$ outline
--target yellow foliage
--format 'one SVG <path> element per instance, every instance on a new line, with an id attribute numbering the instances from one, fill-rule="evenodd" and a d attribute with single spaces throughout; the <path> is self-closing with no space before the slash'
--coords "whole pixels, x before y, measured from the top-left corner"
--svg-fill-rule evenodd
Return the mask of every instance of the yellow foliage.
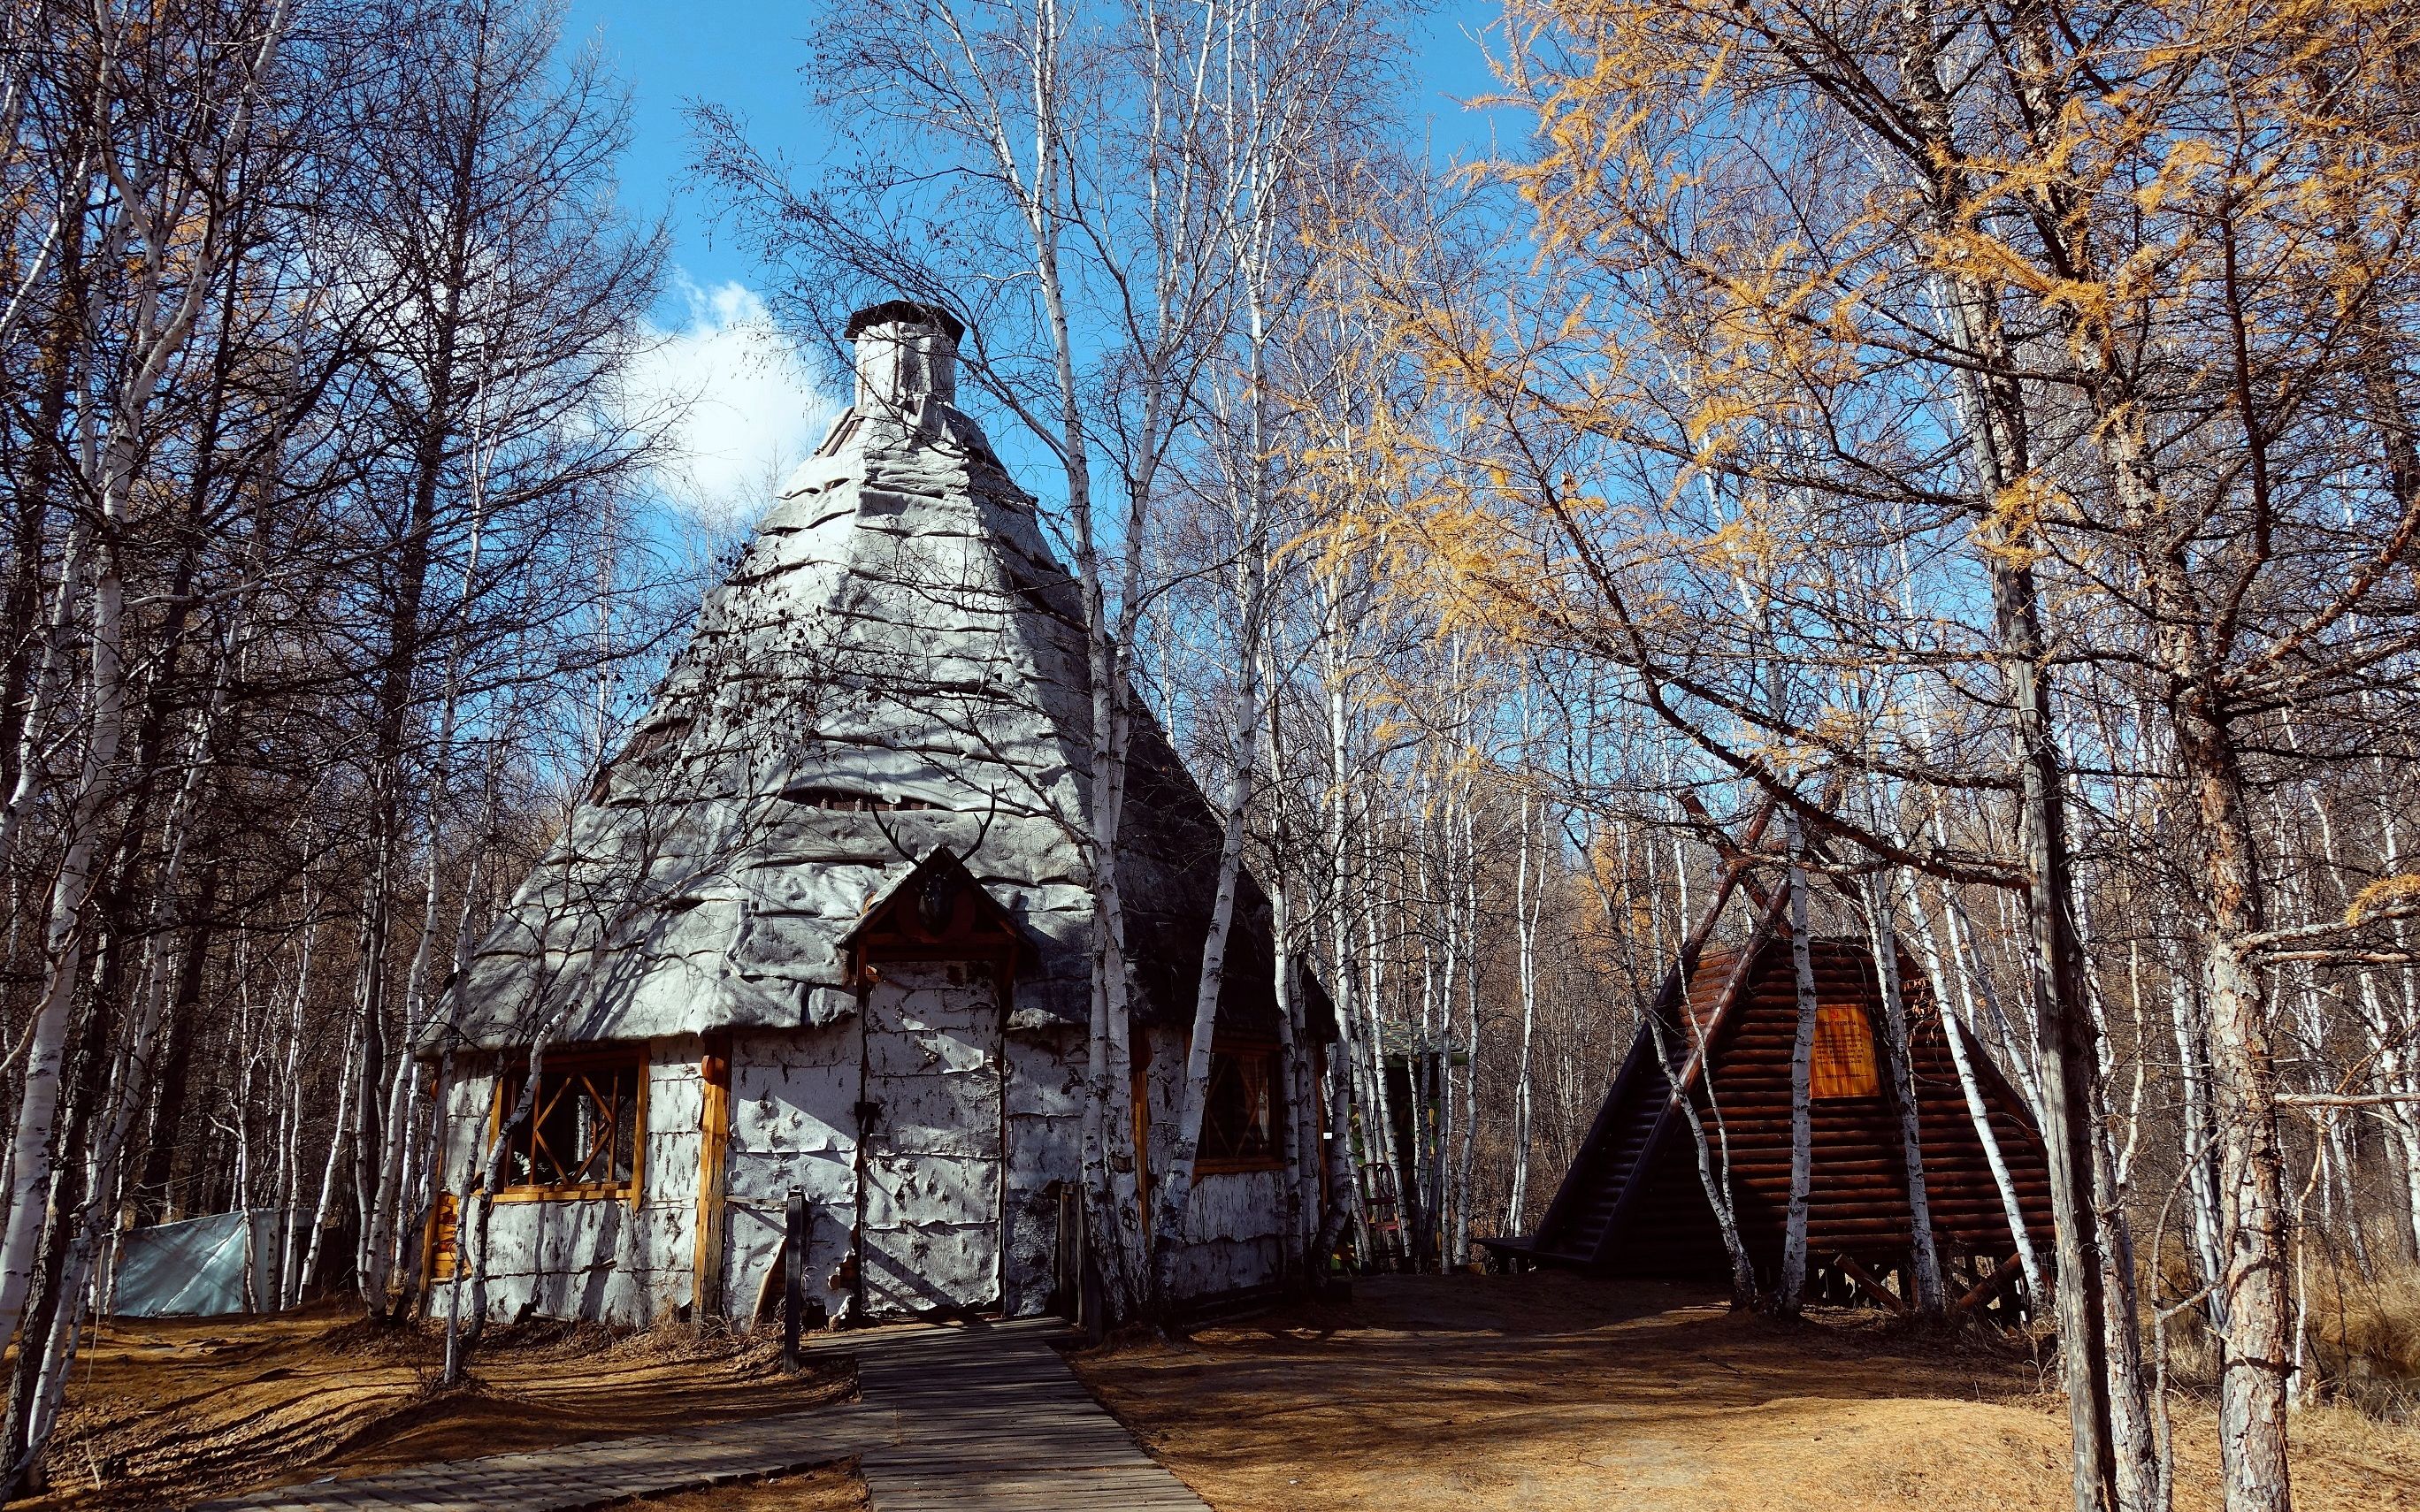
<path id="1" fill-rule="evenodd" d="M 1714 393 L 1702 400 L 1687 422 L 1687 435 L 1693 444 L 1703 449 L 1710 436 L 1738 421 L 1754 417 L 1760 412 L 1760 407 L 1750 399 L 1735 394 Z"/>
<path id="2" fill-rule="evenodd" d="M 1820 711 L 1814 723 L 1814 733 L 1825 744 L 1839 748 L 1854 748 L 1859 744 L 1865 721 L 1855 711 L 1834 704 Z"/>
<path id="3" fill-rule="evenodd" d="M 2040 560 L 2044 550 L 2036 543 L 2044 510 L 2062 508 L 2071 501 L 2057 485 L 2038 471 L 2027 473 L 2002 489 L 1993 501 L 1991 511 L 1973 534 L 1977 547 L 1986 554 L 2019 567 L 2030 566 Z"/>
<path id="4" fill-rule="evenodd" d="M 1710 570 L 1731 576 L 1763 576 L 1776 554 L 1778 544 L 1775 536 L 1761 526 L 1753 515 L 1743 514 L 1697 542 L 1691 554 Z"/>
<path id="5" fill-rule="evenodd" d="M 1853 447 L 1860 380 L 1927 356 L 1908 332 L 1917 280 L 1949 282 L 2009 332 L 2057 332 L 2020 353 L 2020 364 L 2083 409 L 2097 441 L 2124 418 L 2122 394 L 2091 382 L 2144 334 L 2195 328 L 2219 286 L 2222 224 L 2240 286 L 2254 290 L 2255 347 L 2276 343 L 2258 308 L 2273 289 L 2343 317 L 2420 270 L 2420 145 L 2377 125 L 2377 100 L 2396 98 L 2395 46 L 2365 35 L 2419 30 L 2399 0 L 2207 0 L 2145 13 L 2139 30 L 2060 54 L 2040 84 L 2052 106 L 2019 122 L 1981 117 L 1931 152 L 1945 203 L 1929 204 L 1917 173 L 1757 158 L 1791 131 L 1742 143 L 1798 78 L 1772 44 L 1807 27 L 1806 13 L 1747 0 L 1510 0 L 1506 95 L 1535 113 L 1534 152 L 1478 167 L 1465 181 L 1508 188 L 1530 212 L 1501 244 L 1523 276 L 1463 283 L 1422 265 L 1421 231 L 1369 233 L 1370 417 L 1301 458 L 1346 523 L 1320 535 L 1329 560 L 1365 554 L 1399 605 L 1451 634 L 1610 634 L 1606 572 L 1624 625 L 1655 633 L 1703 609 L 1660 597 L 1654 566 L 1676 563 L 1768 584 L 1783 570 L 1829 592 L 1768 441 L 1805 425 L 1820 454 L 1838 417 Z M 1570 455 L 1603 442 L 1668 459 L 1674 491 L 1713 476 L 1741 511 L 1711 534 L 1677 524 L 1674 500 L 1615 501 L 1569 475 Z M 2001 563 L 2033 565 L 2078 508 L 2052 477 L 2031 471 L 2002 488 L 1972 529 L 1972 548 Z M 1806 69 L 1873 66 L 1812 49 Z M 2186 343 L 2184 361 L 2222 360 Z M 2389 71 L 2355 85 L 2346 69 Z"/>
<path id="6" fill-rule="evenodd" d="M 2383 878 L 2366 887 L 2354 896 L 2345 913 L 2345 922 L 2350 925 L 2358 924 L 2389 911 L 2420 903 L 2420 873 L 2406 872 Z"/>

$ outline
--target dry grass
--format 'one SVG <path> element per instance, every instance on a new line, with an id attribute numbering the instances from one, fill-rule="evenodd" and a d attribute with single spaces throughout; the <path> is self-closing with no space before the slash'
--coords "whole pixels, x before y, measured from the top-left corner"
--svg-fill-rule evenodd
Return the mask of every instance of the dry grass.
<path id="1" fill-rule="evenodd" d="M 2346 1406 L 2393 1424 L 2420 1423 L 2420 1270 L 2405 1265 L 2365 1276 L 2348 1258 L 2313 1257 L 2303 1276 L 2308 1311 L 2304 1345 L 2304 1390 L 2312 1403 Z M 2205 1394 L 2215 1391 L 2220 1359 L 2217 1339 L 2197 1309 L 2190 1309 L 2168 1320 L 2165 1331 L 2170 1381 L 2185 1390 Z M 2161 1295 L 2176 1298 L 2194 1288 L 2180 1257 L 2169 1265 Z M 2148 1290 L 2144 1299 L 2147 1309 L 2154 1300 Z"/>
<path id="2" fill-rule="evenodd" d="M 853 1383 L 831 1370 L 785 1379 L 777 1368 L 778 1343 L 674 1326 L 636 1334 L 590 1325 L 535 1323 L 492 1333 L 463 1389 L 437 1390 L 442 1342 L 432 1333 L 374 1326 L 330 1307 L 264 1319 L 112 1322 L 83 1352 L 50 1458 L 52 1492 L 24 1505 L 52 1509 L 159 1506 L 326 1475 L 365 1473 L 409 1465 L 790 1412 L 847 1397 Z"/>
<path id="3" fill-rule="evenodd" d="M 2314 1266 L 2308 1277 L 2309 1349 L 2324 1393 L 2378 1416 L 2406 1422 L 2420 1416 L 2420 1270 L 2403 1266 L 2367 1278 L 2349 1265 Z"/>
<path id="4" fill-rule="evenodd" d="M 1078 1357 L 1079 1371 L 1159 1457 L 1222 1512 L 1315 1512 L 1380 1506 L 1394 1512 L 1466 1512 L 1491 1506 L 1535 1512 L 1671 1504 L 1712 1512 L 1855 1512 L 1918 1505 L 1948 1512 L 2003 1512 L 2062 1504 L 2068 1496 L 2065 1407 L 2024 1350 L 1913 1335 L 1869 1312 L 1823 1310 L 1800 1326 L 1733 1316 L 1715 1298 L 1664 1286 L 1539 1274 L 1526 1277 L 1395 1277 L 1363 1282 L 1351 1307 L 1298 1310 L 1201 1334 L 1185 1345 L 1129 1345 Z M 2297 1504 L 2306 1508 L 2420 1508 L 2420 1432 L 2337 1408 L 2297 1418 Z M 2207 1413 L 2188 1402 L 2179 1410 L 2180 1508 L 2215 1506 L 2215 1441 Z"/>

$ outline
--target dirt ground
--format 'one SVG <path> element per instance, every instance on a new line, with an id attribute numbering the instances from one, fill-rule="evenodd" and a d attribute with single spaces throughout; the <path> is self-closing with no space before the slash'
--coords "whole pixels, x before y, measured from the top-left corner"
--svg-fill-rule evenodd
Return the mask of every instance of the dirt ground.
<path id="1" fill-rule="evenodd" d="M 1942 1512 L 2015 1512 L 2067 1504 L 2066 1409 L 2027 1356 L 2011 1347 L 1914 1337 L 1873 1312 L 1825 1310 L 1799 1326 L 1731 1316 L 1719 1300 L 1658 1285 L 1542 1275 L 1364 1278 L 1348 1306 L 1311 1306 L 1199 1333 L 1189 1344 L 1115 1346 L 1077 1357 L 1079 1373 L 1153 1452 L 1222 1512 L 1429 1512 L 1688 1506 L 1695 1512 L 1846 1512 L 1918 1506 Z M 2385 1425 L 2345 1409 L 2319 1408 L 2297 1417 L 2296 1504 L 2306 1509 L 2420 1509 L 2420 1427 Z M 2177 1421 L 2180 1508 L 2215 1507 L 2215 1442 L 2207 1410 L 2192 1407 Z"/>
<path id="2" fill-rule="evenodd" d="M 434 1460 L 531 1449 L 606 1436 L 650 1433 L 845 1400 L 854 1383 L 830 1372 L 785 1379 L 778 1370 L 778 1344 L 671 1329 L 634 1335 L 584 1326 L 536 1323 L 491 1333 L 466 1390 L 436 1391 L 442 1347 L 436 1335 L 372 1327 L 341 1309 L 316 1309 L 276 1318 L 113 1322 L 83 1350 L 50 1458 L 52 1493 L 20 1505 L 48 1509 L 148 1508 L 321 1476 L 365 1473 Z M 759 1506 L 855 1507 L 850 1500 L 752 1502 L 745 1485 L 707 1493 L 729 1501 L 645 1504 L 694 1512 L 752 1512 Z M 826 1491 L 815 1475 L 795 1478 Z"/>
<path id="3" fill-rule="evenodd" d="M 1151 1449 L 1222 1512 L 1468 1512 L 1684 1505 L 1696 1512 L 1849 1512 L 1917 1506 L 1947 1512 L 2016 1512 L 2066 1503 L 2065 1408 L 2026 1352 L 2010 1345 L 1915 1336 L 1871 1312 L 1821 1311 L 1800 1326 L 1731 1316 L 1717 1299 L 1670 1287 L 1552 1276 L 1364 1278 L 1349 1305 L 1311 1305 L 1202 1332 L 1186 1344 L 1122 1345 L 1076 1356 L 1078 1372 Z M 848 1397 L 851 1382 L 831 1375 L 783 1379 L 769 1341 L 537 1324 L 493 1337 L 467 1391 L 436 1393 L 437 1339 L 367 1326 L 332 1309 L 273 1319 L 115 1323 L 84 1354 L 53 1456 L 54 1491 L 24 1505 L 64 1512 L 160 1507 L 293 1481 L 796 1410 Z M 2297 1504 L 2304 1508 L 2420 1512 L 2420 1427 L 2321 1407 L 2297 1416 Z M 628 1504 L 652 1512 L 865 1512 L 863 1487 L 849 1465 Z M 2206 1408 L 2188 1404 L 2178 1418 L 2180 1509 L 2214 1508 L 2215 1443 Z"/>

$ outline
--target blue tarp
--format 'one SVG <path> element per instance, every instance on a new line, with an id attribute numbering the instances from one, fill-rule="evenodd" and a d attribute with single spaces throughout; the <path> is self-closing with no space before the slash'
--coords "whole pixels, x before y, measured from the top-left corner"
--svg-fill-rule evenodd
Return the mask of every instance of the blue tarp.
<path id="1" fill-rule="evenodd" d="M 277 1227 L 275 1210 L 257 1210 L 248 1212 L 230 1212 L 133 1229 L 122 1234 L 113 1311 L 126 1317 L 209 1316 L 260 1310 L 274 1281 Z M 247 1252 L 258 1258 L 252 1268 L 252 1298 L 246 1296 Z"/>

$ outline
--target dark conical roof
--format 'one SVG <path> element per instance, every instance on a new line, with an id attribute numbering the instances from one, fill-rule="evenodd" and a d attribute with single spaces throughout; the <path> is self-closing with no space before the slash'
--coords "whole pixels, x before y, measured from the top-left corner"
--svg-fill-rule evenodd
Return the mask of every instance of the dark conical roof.
<path id="1" fill-rule="evenodd" d="M 954 344 L 961 339 L 966 328 L 961 320 L 941 305 L 897 298 L 857 310 L 845 325 L 844 335 L 853 340 L 869 327 L 888 323 L 922 324 L 939 328 Z"/>

